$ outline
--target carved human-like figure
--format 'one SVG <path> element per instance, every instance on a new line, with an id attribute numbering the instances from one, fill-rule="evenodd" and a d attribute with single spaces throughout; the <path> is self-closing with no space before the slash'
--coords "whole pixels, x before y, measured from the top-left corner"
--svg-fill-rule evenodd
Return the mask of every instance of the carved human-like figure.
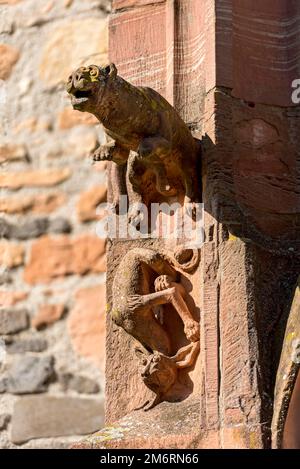
<path id="1" fill-rule="evenodd" d="M 151 249 L 141 248 L 133 248 L 122 259 L 116 272 L 113 283 L 113 302 L 111 313 L 114 322 L 137 340 L 143 346 L 138 348 L 139 354 L 142 354 L 142 363 L 143 367 L 142 376 L 146 385 L 155 392 L 156 396 L 153 401 L 145 404 L 145 411 L 162 400 L 166 393 L 176 380 L 178 368 L 182 368 L 192 366 L 199 350 L 199 324 L 193 317 L 188 308 L 185 300 L 186 292 L 184 288 L 178 281 L 178 273 L 173 266 L 177 262 Z M 191 343 L 179 350 L 174 356 L 170 356 L 171 348 L 170 337 L 155 313 L 155 308 L 166 304 L 171 304 L 182 320 L 186 337 Z M 183 270 L 190 270 L 197 265 L 199 258 L 199 250 L 192 250 L 192 257 L 185 265 L 177 266 Z"/>
<path id="2" fill-rule="evenodd" d="M 130 182 L 132 191 L 130 204 L 143 202 L 145 198 L 145 192 L 149 193 L 147 182 L 155 174 L 155 185 L 157 193 L 167 197 L 183 193 L 185 197 L 185 203 L 195 203 L 200 201 L 198 167 L 200 163 L 199 146 L 186 125 L 174 109 L 164 98 L 151 88 L 134 86 L 120 77 L 114 63 L 102 68 L 95 65 L 79 68 L 70 75 L 66 88 L 71 97 L 71 102 L 75 110 L 88 112 L 94 114 L 103 125 L 108 136 L 112 138 L 115 143 L 99 146 L 94 155 L 94 160 L 110 160 L 114 162 L 114 180 L 112 185 L 114 189 L 114 198 L 113 202 L 117 207 L 120 194 L 127 193 L 126 179 Z"/>

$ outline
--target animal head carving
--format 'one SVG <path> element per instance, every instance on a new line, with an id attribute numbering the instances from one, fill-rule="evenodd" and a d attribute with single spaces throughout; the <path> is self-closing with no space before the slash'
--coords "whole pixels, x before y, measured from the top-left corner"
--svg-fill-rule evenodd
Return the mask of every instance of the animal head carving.
<path id="1" fill-rule="evenodd" d="M 117 76 L 117 68 L 113 63 L 104 67 L 100 67 L 96 65 L 92 65 L 85 67 L 81 67 L 76 70 L 70 75 L 66 84 L 66 89 L 71 97 L 71 102 L 74 109 L 81 111 L 93 112 L 95 106 L 100 105 L 106 89 L 109 85 Z"/>
<path id="2" fill-rule="evenodd" d="M 177 378 L 177 368 L 176 364 L 172 359 L 159 352 L 150 353 L 136 347 L 136 354 L 140 361 L 142 367 L 141 371 L 141 375 L 145 385 L 155 393 L 161 395 L 165 394 L 175 382 Z"/>

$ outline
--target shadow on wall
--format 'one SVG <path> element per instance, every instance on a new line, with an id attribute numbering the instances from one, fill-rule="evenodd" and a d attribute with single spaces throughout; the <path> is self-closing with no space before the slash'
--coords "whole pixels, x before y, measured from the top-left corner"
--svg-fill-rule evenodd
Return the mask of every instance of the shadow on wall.
<path id="1" fill-rule="evenodd" d="M 203 166 L 205 210 L 224 226 L 223 239 L 232 245 L 228 252 L 234 260 L 234 252 L 239 252 L 242 240 L 243 247 L 238 262 L 246 271 L 247 299 L 249 338 L 257 331 L 259 364 L 257 369 L 262 398 L 262 407 L 261 422 L 267 422 L 265 430 L 265 445 L 270 446 L 270 430 L 273 411 L 274 390 L 276 375 L 282 349 L 285 330 L 293 298 L 295 285 L 300 271 L 300 223 L 298 182 L 299 178 L 298 143 L 294 134 L 291 116 L 297 117 L 297 109 L 280 108 L 275 110 L 269 106 L 245 102 L 234 98 L 224 89 L 215 94 L 217 109 L 226 109 L 226 113 L 216 113 L 217 127 L 222 128 L 222 132 L 217 135 L 217 145 L 206 135 L 203 140 L 205 151 Z M 230 275 L 233 283 L 238 267 L 232 260 L 234 268 Z"/>

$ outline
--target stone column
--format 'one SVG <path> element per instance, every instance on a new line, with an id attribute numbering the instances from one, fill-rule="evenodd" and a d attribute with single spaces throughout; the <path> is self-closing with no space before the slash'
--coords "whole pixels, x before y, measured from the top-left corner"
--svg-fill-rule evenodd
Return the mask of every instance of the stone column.
<path id="1" fill-rule="evenodd" d="M 177 109 L 196 137 L 201 138 L 204 150 L 201 182 L 205 207 L 205 225 L 206 241 L 201 251 L 201 262 L 198 274 L 193 277 L 193 288 L 200 307 L 201 351 L 192 377 L 194 388 L 189 398 L 179 403 L 164 403 L 143 415 L 130 412 L 145 390 L 139 379 L 130 341 L 107 317 L 106 408 L 107 423 L 116 422 L 117 438 L 112 433 L 106 447 L 158 447 L 269 448 L 271 443 L 270 429 L 273 409 L 274 384 L 293 290 L 299 271 L 299 213 L 300 209 L 299 184 L 299 108 L 291 100 L 291 85 L 299 70 L 299 20 L 299 2 L 283 0 L 258 2 L 254 8 L 252 0 L 114 0 L 114 12 L 110 20 L 110 57 L 118 66 L 120 75 L 133 83 L 152 87 L 165 96 Z M 108 304 L 110 299 L 113 274 L 125 247 L 112 242 L 108 262 Z M 101 444 L 105 430 L 87 444 Z"/>

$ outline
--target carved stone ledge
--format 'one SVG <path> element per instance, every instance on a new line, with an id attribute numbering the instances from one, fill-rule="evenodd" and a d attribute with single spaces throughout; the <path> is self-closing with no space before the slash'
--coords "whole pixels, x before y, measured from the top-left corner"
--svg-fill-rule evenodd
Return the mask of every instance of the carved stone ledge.
<path id="1" fill-rule="evenodd" d="M 141 411 L 132 412 L 112 425 L 108 425 L 98 432 L 75 444 L 72 449 L 188 449 L 214 449 L 227 448 L 242 449 L 259 447 L 259 437 L 254 426 L 251 430 L 243 425 L 208 431 L 200 430 L 200 402 L 196 399 L 190 398 L 185 401 L 178 403 L 172 403 L 164 402 L 160 404 L 149 413 Z"/>

